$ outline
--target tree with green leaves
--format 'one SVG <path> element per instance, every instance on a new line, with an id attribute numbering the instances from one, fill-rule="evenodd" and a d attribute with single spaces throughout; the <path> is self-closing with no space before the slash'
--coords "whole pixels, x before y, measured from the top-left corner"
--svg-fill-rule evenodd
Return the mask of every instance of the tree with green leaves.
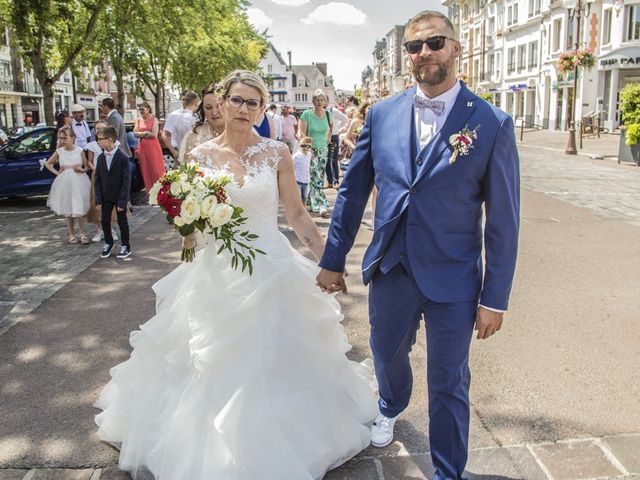
<path id="1" fill-rule="evenodd" d="M 222 79 L 226 74 L 235 69 L 244 69 L 253 70 L 257 69 L 259 62 L 266 52 L 268 45 L 266 39 L 261 35 L 255 32 L 249 23 L 244 8 L 247 2 L 236 0 L 203 0 L 198 12 L 196 21 L 191 22 L 185 33 L 186 38 L 173 46 L 175 55 L 171 71 L 171 80 L 184 89 L 199 90 L 208 84 Z"/>
<path id="2" fill-rule="evenodd" d="M 12 39 L 17 45 L 17 51 L 26 67 L 32 69 L 35 78 L 42 89 L 46 123 L 54 124 L 53 87 L 67 69 L 71 67 L 87 44 L 94 40 L 96 25 L 104 8 L 104 1 L 98 0 L 0 0 L 0 21 L 13 31 Z"/>

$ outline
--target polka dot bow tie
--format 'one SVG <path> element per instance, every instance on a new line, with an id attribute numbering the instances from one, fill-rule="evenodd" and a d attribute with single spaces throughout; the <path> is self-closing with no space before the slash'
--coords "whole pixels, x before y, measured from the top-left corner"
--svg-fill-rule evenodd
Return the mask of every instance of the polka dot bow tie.
<path id="1" fill-rule="evenodd" d="M 416 94 L 413 99 L 414 107 L 422 109 L 423 108 L 427 108 L 431 109 L 436 116 L 440 116 L 443 112 L 445 108 L 445 102 L 438 100 L 432 100 L 428 99 Z"/>

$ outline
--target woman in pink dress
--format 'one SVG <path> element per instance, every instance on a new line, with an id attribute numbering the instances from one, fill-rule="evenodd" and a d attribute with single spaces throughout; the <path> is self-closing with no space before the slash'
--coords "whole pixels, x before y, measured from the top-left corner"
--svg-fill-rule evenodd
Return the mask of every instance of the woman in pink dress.
<path id="1" fill-rule="evenodd" d="M 146 102 L 142 102 L 138 107 L 141 116 L 136 121 L 134 129 L 134 135 L 140 139 L 137 151 L 140 168 L 146 191 L 149 192 L 154 183 L 165 173 L 165 169 L 161 146 L 158 137 L 159 128 L 157 119 L 152 113 L 151 106 Z"/>

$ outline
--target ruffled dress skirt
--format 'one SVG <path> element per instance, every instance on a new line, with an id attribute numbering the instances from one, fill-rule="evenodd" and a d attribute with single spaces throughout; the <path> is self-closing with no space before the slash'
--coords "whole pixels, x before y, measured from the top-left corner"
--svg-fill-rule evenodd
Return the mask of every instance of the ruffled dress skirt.
<path id="1" fill-rule="evenodd" d="M 341 324 L 340 306 L 334 297 L 320 292 L 314 283 L 318 267 L 283 242 L 282 255 L 257 255 L 253 276 L 231 269 L 228 255 L 217 255 L 213 243 L 197 254 L 194 263 L 182 265 L 154 285 L 157 300 L 155 316 L 131 334 L 131 358 L 110 370 L 111 378 L 95 405 L 103 411 L 96 416 L 100 439 L 120 447 L 120 468 L 133 473 L 147 471 L 157 480 L 320 480 L 326 472 L 348 460 L 369 445 L 369 427 L 378 412 L 371 365 L 348 360 L 345 354 L 350 348 Z"/>

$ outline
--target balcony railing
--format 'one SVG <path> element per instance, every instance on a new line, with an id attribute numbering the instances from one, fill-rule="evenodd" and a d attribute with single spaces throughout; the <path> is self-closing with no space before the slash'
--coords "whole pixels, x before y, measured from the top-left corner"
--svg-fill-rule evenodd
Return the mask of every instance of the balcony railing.
<path id="1" fill-rule="evenodd" d="M 5 92 L 25 93 L 34 95 L 38 95 L 42 94 L 41 86 L 37 83 L 33 82 L 16 81 L 10 78 L 0 77 L 0 91 Z"/>

